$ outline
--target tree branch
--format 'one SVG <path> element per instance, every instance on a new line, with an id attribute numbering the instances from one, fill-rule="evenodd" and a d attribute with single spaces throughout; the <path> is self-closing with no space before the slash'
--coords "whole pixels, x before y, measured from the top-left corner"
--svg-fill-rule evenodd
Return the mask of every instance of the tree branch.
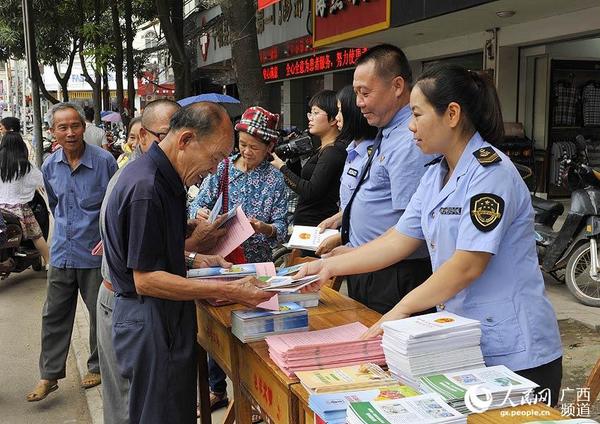
<path id="1" fill-rule="evenodd" d="M 79 50 L 79 56 L 84 77 L 84 78 L 89 85 L 94 89 L 96 85 L 96 83 L 91 77 L 87 69 L 86 63 L 85 61 L 85 57 L 83 53 L 84 48 L 83 50 L 84 43 L 83 38 L 81 41 L 80 39 Z"/>

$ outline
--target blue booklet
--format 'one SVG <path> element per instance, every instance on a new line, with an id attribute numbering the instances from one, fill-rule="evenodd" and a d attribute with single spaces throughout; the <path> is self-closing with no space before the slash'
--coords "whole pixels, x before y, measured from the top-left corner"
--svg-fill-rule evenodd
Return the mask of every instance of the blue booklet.
<path id="1" fill-rule="evenodd" d="M 239 319 L 244 320 L 276 316 L 294 313 L 297 312 L 306 312 L 306 309 L 293 302 L 285 302 L 279 304 L 279 311 L 273 311 L 258 309 L 238 310 L 232 311 L 232 315 Z"/>
<path id="2" fill-rule="evenodd" d="M 244 276 L 255 275 L 257 274 L 256 264 L 240 264 L 238 265 L 234 265 L 229 269 L 218 267 L 201 268 L 195 269 L 190 269 L 187 273 L 188 278 L 202 278 L 206 279 L 215 278 L 224 278 L 233 277 L 240 278 Z"/>
<path id="3" fill-rule="evenodd" d="M 296 264 L 298 265 L 294 265 L 287 267 L 281 267 L 277 269 L 277 271 L 276 275 L 279 276 L 287 276 L 292 275 L 297 273 L 304 264 Z"/>

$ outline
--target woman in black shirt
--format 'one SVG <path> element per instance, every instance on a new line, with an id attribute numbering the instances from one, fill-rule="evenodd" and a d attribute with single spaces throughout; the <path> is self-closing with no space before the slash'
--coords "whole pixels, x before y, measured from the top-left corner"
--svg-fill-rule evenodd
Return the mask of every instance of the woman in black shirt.
<path id="1" fill-rule="evenodd" d="M 294 216 L 294 225 L 316 226 L 326 218 L 338 212 L 340 178 L 342 173 L 346 157 L 346 144 L 338 139 L 339 133 L 335 117 L 337 113 L 337 106 L 336 93 L 331 90 L 322 90 L 313 96 L 308 104 L 311 110 L 308 114 L 308 125 L 310 134 L 320 138 L 321 146 L 310 158 L 302 168 L 300 176 L 293 172 L 280 158 L 273 154 L 274 159 L 271 163 L 283 173 L 287 185 L 299 195 L 298 204 Z"/>

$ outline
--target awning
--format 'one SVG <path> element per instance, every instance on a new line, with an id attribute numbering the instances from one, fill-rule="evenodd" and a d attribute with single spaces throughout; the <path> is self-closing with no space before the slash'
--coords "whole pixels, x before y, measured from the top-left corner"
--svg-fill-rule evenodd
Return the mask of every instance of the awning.
<path id="1" fill-rule="evenodd" d="M 281 0 L 258 0 L 258 10 L 261 10 L 266 8 L 271 5 L 278 3 Z"/>

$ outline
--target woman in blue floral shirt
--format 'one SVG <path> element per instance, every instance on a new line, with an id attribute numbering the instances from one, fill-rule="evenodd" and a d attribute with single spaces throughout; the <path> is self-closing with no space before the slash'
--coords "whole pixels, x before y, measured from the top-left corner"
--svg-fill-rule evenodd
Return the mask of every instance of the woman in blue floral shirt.
<path id="1" fill-rule="evenodd" d="M 287 207 L 286 187 L 282 174 L 270 164 L 268 159 L 278 137 L 276 129 L 279 116 L 259 107 L 250 107 L 244 114 L 235 128 L 239 133 L 239 147 L 240 153 L 219 164 L 217 172 L 204 181 L 197 196 L 189 206 L 189 218 L 206 218 L 220 195 L 220 186 L 226 166 L 228 170 L 228 210 L 239 204 L 248 217 L 256 233 L 243 244 L 244 254 L 247 262 L 272 262 L 272 248 L 284 240 L 287 233 L 286 213 Z"/>

